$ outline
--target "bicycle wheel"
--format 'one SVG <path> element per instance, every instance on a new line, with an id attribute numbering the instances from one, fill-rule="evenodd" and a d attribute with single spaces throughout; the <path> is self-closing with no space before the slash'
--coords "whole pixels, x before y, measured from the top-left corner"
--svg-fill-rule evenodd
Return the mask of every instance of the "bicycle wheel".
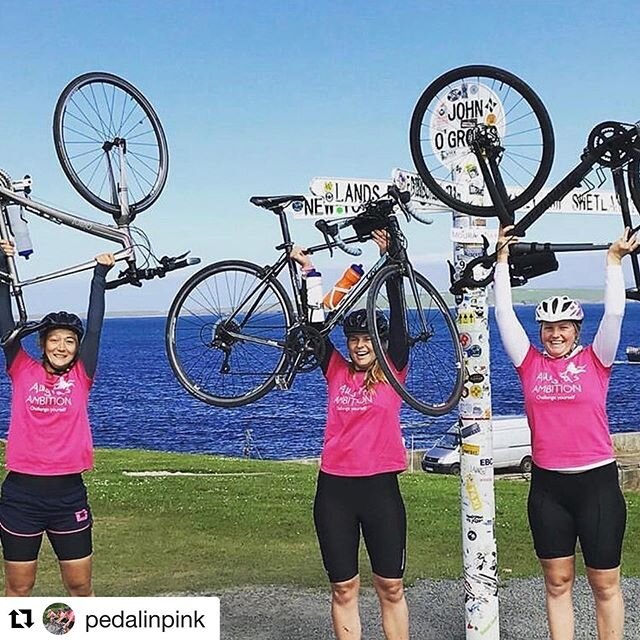
<path id="1" fill-rule="evenodd" d="M 429 85 L 420 97 L 413 112 L 410 127 L 410 148 L 414 164 L 423 181 L 436 197 L 456 211 L 479 216 L 495 216 L 495 209 L 490 200 L 478 162 L 469 144 L 468 134 L 477 124 L 493 127 L 503 151 L 498 161 L 502 177 L 509 190 L 511 205 L 514 209 L 520 208 L 534 197 L 543 186 L 550 172 L 554 151 L 554 136 L 551 122 L 545 106 L 531 88 L 516 76 L 502 69 L 481 65 L 472 65 L 454 69 L 442 75 Z"/>
<path id="2" fill-rule="evenodd" d="M 120 147 L 124 150 L 129 205 L 132 215 L 143 211 L 157 200 L 166 182 L 168 170 L 168 152 L 166 138 L 157 115 L 149 102 L 135 87 L 125 80 L 109 73 L 91 72 L 77 77 L 66 86 L 57 102 L 54 113 L 53 132 L 56 153 L 66 175 L 80 195 L 99 209 L 118 217 L 120 213 L 118 190 L 121 172 Z"/>
<path id="3" fill-rule="evenodd" d="M 168 314 L 165 335 L 166 350 L 171 367 L 178 380 L 188 392 L 204 402 L 221 407 L 241 406 L 257 400 L 273 388 L 277 374 L 285 367 L 286 354 L 285 347 L 292 316 L 291 302 L 283 286 L 276 280 L 263 277 L 261 268 L 249 262 L 237 261 L 224 261 L 207 266 L 185 282 L 173 301 Z"/>
<path id="4" fill-rule="evenodd" d="M 456 326 L 444 300 L 432 284 L 421 274 L 414 272 L 415 290 L 407 273 L 401 273 L 399 266 L 391 265 L 384 268 L 372 281 L 367 300 L 368 326 L 372 328 L 371 338 L 377 358 L 388 380 L 404 400 L 415 409 L 430 416 L 439 416 L 450 412 L 456 405 L 461 395 L 463 386 L 463 355 Z M 401 277 L 400 288 L 402 304 L 398 312 L 403 315 L 408 336 L 409 354 L 408 368 L 404 380 L 392 366 L 385 355 L 386 341 L 378 333 L 375 321 L 376 310 L 389 315 L 389 303 L 387 284 Z"/>

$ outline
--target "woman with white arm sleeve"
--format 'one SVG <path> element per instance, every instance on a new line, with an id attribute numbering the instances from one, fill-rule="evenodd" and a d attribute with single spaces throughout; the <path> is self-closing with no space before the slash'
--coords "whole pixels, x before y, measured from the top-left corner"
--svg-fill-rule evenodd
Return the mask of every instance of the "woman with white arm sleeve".
<path id="1" fill-rule="evenodd" d="M 620 582 L 621 551 L 626 522 L 626 505 L 620 488 L 606 409 L 606 400 L 611 370 L 618 345 L 625 306 L 625 291 L 621 259 L 640 247 L 636 233 L 631 237 L 629 228 L 608 250 L 605 282 L 604 313 L 592 345 L 584 346 L 579 343 L 583 312 L 580 303 L 566 296 L 554 296 L 541 301 L 535 312 L 540 328 L 541 351 L 533 346 L 513 310 L 509 274 L 509 245 L 519 239 L 509 235 L 510 226 L 499 233 L 495 274 L 495 308 L 497 324 L 506 353 L 516 368 L 523 390 L 525 408 L 532 434 L 533 467 L 528 502 L 528 516 L 536 552 L 544 573 L 548 621 L 552 640 L 570 640 L 574 638 L 574 621 L 572 593 L 575 576 L 575 541 L 580 541 L 588 579 L 595 598 L 598 638 L 623 639 L 624 608 Z"/>

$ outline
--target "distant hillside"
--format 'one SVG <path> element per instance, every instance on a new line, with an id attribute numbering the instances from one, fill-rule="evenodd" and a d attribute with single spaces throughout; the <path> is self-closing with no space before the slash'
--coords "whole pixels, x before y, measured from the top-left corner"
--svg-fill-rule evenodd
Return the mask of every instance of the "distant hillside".
<path id="1" fill-rule="evenodd" d="M 603 290 L 599 289 L 532 289 L 525 287 L 517 287 L 512 289 L 512 295 L 514 304 L 536 304 L 543 299 L 555 295 L 567 295 L 582 302 L 589 303 L 598 303 L 603 301 Z M 449 306 L 455 306 L 454 296 L 447 292 L 441 292 L 444 298 Z M 489 305 L 494 305 L 492 290 L 489 296 Z"/>
<path id="2" fill-rule="evenodd" d="M 548 288 L 542 289 L 533 289 L 525 287 L 512 288 L 514 304 L 536 304 L 543 299 L 555 295 L 567 295 L 585 303 L 599 303 L 603 301 L 603 289 L 564 289 L 560 288 L 556 289 Z M 168 310 L 147 310 L 135 311 L 106 311 L 106 317 L 113 318 L 138 317 L 166 317 Z M 453 296 L 447 291 L 441 291 L 441 294 L 449 307 L 455 307 L 455 301 Z M 493 306 L 493 295 L 491 291 L 489 298 L 489 304 Z"/>

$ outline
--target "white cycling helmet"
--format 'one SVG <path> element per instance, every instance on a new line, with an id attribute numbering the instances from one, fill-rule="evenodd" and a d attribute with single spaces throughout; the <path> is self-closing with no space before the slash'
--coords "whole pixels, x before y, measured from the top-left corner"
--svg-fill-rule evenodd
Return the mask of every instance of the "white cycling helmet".
<path id="1" fill-rule="evenodd" d="M 580 322 L 584 319 L 584 314 L 580 303 L 566 296 L 553 296 L 541 301 L 536 308 L 535 315 L 536 322 L 552 322 L 567 321 Z"/>

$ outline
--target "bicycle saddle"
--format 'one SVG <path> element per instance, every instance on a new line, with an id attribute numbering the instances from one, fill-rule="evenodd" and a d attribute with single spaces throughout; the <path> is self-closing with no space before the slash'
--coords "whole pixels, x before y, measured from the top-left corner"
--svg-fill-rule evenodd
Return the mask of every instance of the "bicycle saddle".
<path id="1" fill-rule="evenodd" d="M 250 198 L 250 202 L 256 206 L 270 210 L 285 206 L 290 203 L 297 202 L 306 202 L 305 196 L 297 195 L 284 195 L 280 196 L 254 196 Z"/>

